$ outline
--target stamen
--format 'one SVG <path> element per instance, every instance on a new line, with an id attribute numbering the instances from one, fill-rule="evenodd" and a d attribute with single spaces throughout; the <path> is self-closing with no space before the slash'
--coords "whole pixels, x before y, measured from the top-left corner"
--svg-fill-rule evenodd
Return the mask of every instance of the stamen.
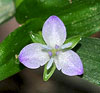
<path id="1" fill-rule="evenodd" d="M 51 57 L 51 58 L 47 65 L 47 70 L 51 67 L 54 59 Z"/>
<path id="2" fill-rule="evenodd" d="M 59 53 L 59 51 L 57 51 L 56 54 L 57 56 Z"/>
<path id="3" fill-rule="evenodd" d="M 48 51 L 49 56 L 51 57 L 52 56 L 52 52 L 50 51 Z"/>
<path id="4" fill-rule="evenodd" d="M 71 42 L 66 44 L 65 44 L 61 46 L 61 49 L 63 49 L 71 47 L 72 43 Z"/>
<path id="5" fill-rule="evenodd" d="M 57 45 L 55 45 L 55 49 L 58 49 L 60 47 Z"/>

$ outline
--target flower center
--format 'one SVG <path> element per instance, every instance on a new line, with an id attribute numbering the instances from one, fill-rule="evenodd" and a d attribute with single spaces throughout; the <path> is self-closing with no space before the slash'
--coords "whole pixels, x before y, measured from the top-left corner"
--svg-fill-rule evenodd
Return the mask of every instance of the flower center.
<path id="1" fill-rule="evenodd" d="M 52 51 L 52 55 L 53 57 L 57 55 L 56 54 L 57 50 L 56 49 L 52 49 L 51 53 Z"/>
<path id="2" fill-rule="evenodd" d="M 54 56 L 57 56 L 59 51 L 59 46 L 55 45 L 55 48 L 48 51 L 48 53 L 50 57 L 50 59 L 47 65 L 47 69 L 49 69 L 52 65 L 54 60 Z"/>
<path id="3" fill-rule="evenodd" d="M 52 57 L 59 55 L 58 54 L 59 48 L 60 47 L 56 45 L 55 47 L 56 48 L 49 51 L 48 52 L 49 56 Z"/>

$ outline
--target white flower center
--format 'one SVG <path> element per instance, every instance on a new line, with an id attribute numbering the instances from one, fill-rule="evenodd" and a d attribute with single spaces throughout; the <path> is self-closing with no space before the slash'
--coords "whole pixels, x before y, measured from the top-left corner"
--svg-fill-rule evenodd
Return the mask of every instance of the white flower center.
<path id="1" fill-rule="evenodd" d="M 65 44 L 60 47 L 57 45 L 56 44 L 54 49 L 53 49 L 45 45 L 41 46 L 46 50 L 47 50 L 50 57 L 50 59 L 47 65 L 47 69 L 48 69 L 52 66 L 54 59 L 54 57 L 58 55 L 60 50 L 62 50 L 71 46 L 72 44 L 73 43 L 68 43 L 66 44 Z"/>
<path id="2" fill-rule="evenodd" d="M 49 69 L 52 65 L 54 60 L 54 56 L 57 56 L 59 51 L 59 45 L 58 47 L 56 44 L 55 49 L 50 49 L 52 50 L 48 51 L 48 53 L 50 57 L 50 59 L 47 65 L 47 69 Z"/>
<path id="3" fill-rule="evenodd" d="M 48 51 L 48 53 L 50 57 L 54 57 L 54 56 L 58 55 L 59 50 L 59 46 L 57 45 L 56 44 L 55 49 L 50 49 L 52 50 Z"/>

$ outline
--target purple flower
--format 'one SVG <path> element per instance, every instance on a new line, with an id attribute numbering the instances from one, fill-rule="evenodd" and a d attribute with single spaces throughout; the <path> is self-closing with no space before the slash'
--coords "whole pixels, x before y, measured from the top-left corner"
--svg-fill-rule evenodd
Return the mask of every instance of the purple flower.
<path id="1" fill-rule="evenodd" d="M 29 68 L 34 69 L 39 68 L 41 66 L 45 65 L 47 62 L 47 69 L 49 69 L 52 65 L 54 61 L 55 64 L 57 69 L 62 71 L 65 74 L 70 76 L 79 75 L 83 74 L 83 66 L 80 58 L 74 51 L 70 50 L 64 51 L 65 48 L 68 48 L 73 44 L 71 43 L 64 44 L 64 43 L 66 39 L 66 29 L 62 21 L 56 16 L 50 16 L 46 21 L 43 26 L 42 33 L 43 38 L 47 45 L 45 45 L 38 43 L 33 43 L 26 46 L 22 49 L 19 55 L 19 59 L 22 64 Z"/>

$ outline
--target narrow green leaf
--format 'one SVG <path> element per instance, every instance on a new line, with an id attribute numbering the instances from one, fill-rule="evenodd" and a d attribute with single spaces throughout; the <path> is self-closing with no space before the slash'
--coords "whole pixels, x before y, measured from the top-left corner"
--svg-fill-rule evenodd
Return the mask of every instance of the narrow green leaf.
<path id="1" fill-rule="evenodd" d="M 33 31 L 33 33 L 38 33 L 38 32 L 41 28 L 43 23 L 42 22 L 40 19 L 33 19 L 35 20 L 31 20 L 31 22 L 27 22 L 26 24 L 21 27 L 20 27 L 10 34 L 8 36 L 1 44 L 0 42 L 0 80 L 3 80 L 8 77 L 18 72 L 23 69 L 23 66 L 19 63 L 18 58 L 19 53 L 24 46 L 32 42 L 31 38 L 30 37 L 30 32 Z M 39 21 L 39 26 L 38 24 Z M 34 35 L 35 37 L 35 34 Z"/>
<path id="2" fill-rule="evenodd" d="M 15 12 L 15 6 L 13 0 L 0 0 L 0 24 L 7 20 L 13 16 Z"/>
<path id="3" fill-rule="evenodd" d="M 16 18 L 18 22 L 23 24 L 25 22 L 30 19 L 35 18 L 40 18 L 44 20 L 45 21 L 48 17 L 52 15 L 56 15 L 61 18 L 65 25 L 66 25 L 68 33 L 68 37 L 78 35 L 85 36 L 89 36 L 96 32 L 100 31 L 100 0 L 92 0 L 92 3 L 91 0 L 76 0 L 72 1 L 72 3 L 69 2 L 69 0 L 60 0 L 62 1 L 58 0 L 24 0 L 17 9 L 16 12 Z"/>
<path id="4" fill-rule="evenodd" d="M 44 40 L 43 39 L 41 31 L 37 32 L 39 33 L 33 33 L 31 30 L 30 35 L 30 36 L 33 42 L 36 42 L 40 43 L 45 44 Z M 34 36 L 34 34 L 35 34 L 35 35 Z"/>
<path id="5" fill-rule="evenodd" d="M 53 74 L 56 69 L 56 64 L 55 66 L 54 62 L 51 68 L 47 70 L 47 64 L 49 63 L 47 63 L 44 68 L 43 79 L 44 81 L 48 81 L 49 79 Z"/>

